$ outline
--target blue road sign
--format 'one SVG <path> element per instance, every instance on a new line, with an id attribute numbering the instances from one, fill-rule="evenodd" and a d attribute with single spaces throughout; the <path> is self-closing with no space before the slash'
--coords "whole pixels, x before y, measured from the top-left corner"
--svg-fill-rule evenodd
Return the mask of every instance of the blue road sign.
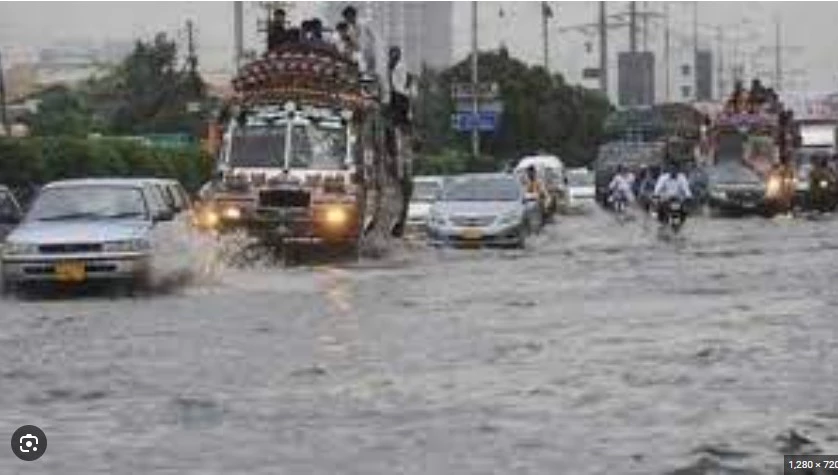
<path id="1" fill-rule="evenodd" d="M 494 131 L 497 127 L 499 115 L 496 111 L 480 111 L 476 117 L 470 112 L 459 112 L 452 115 L 452 125 L 455 130 L 460 131 L 472 131 L 475 127 L 481 131 Z"/>

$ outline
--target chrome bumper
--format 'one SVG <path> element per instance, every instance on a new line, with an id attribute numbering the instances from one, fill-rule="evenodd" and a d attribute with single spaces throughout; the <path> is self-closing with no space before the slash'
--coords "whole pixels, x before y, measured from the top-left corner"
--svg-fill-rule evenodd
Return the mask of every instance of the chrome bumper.
<path id="1" fill-rule="evenodd" d="M 59 282 L 56 272 L 56 264 L 67 262 L 83 263 L 85 268 L 85 280 L 120 280 L 137 278 L 146 275 L 150 270 L 151 257 L 147 254 L 135 253 L 123 253 L 119 254 L 96 254 L 45 256 L 3 256 L 1 264 L 3 278 L 6 283 L 41 282 Z"/>
<path id="2" fill-rule="evenodd" d="M 503 246 L 514 245 L 520 242 L 520 235 L 522 231 L 523 224 L 516 224 L 516 225 L 500 227 L 480 228 L 480 237 L 475 239 L 465 237 L 466 228 L 450 227 L 439 228 L 431 227 L 427 227 L 427 235 L 430 243 L 434 245 L 448 245 L 459 246 L 482 245 L 494 245 Z"/>

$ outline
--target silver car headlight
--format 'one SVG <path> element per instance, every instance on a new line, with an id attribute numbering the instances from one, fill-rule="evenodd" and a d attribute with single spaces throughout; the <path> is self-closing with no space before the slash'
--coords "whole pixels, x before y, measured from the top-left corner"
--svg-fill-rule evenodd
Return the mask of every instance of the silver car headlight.
<path id="1" fill-rule="evenodd" d="M 727 194 L 725 191 L 717 190 L 712 190 L 710 193 L 711 196 L 716 199 L 725 199 L 727 198 Z"/>
<path id="2" fill-rule="evenodd" d="M 104 243 L 101 251 L 110 253 L 131 252 L 142 252 L 150 249 L 150 243 L 144 239 L 133 239 L 129 240 L 115 241 Z"/>
<path id="3" fill-rule="evenodd" d="M 512 210 L 499 216 L 498 220 L 498 224 L 505 225 L 511 224 L 515 224 L 521 221 L 521 215 L 520 211 L 516 210 Z"/>
<path id="4" fill-rule="evenodd" d="M 17 242 L 7 241 L 3 247 L 3 251 L 4 255 L 33 255 L 39 253 L 39 245 L 31 243 Z"/>

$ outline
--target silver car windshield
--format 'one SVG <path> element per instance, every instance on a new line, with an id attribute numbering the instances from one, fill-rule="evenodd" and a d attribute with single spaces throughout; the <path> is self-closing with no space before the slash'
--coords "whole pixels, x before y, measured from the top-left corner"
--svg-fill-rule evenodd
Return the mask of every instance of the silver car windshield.
<path id="1" fill-rule="evenodd" d="M 84 219 L 147 219 L 148 215 L 147 207 L 140 189 L 122 186 L 74 186 L 70 187 L 48 188 L 36 199 L 28 216 L 29 221 L 50 221 Z"/>
<path id="2" fill-rule="evenodd" d="M 516 201 L 521 199 L 522 190 L 520 184 L 513 178 L 507 179 L 470 179 L 456 181 L 447 186 L 444 192 L 443 199 L 446 201 Z"/>

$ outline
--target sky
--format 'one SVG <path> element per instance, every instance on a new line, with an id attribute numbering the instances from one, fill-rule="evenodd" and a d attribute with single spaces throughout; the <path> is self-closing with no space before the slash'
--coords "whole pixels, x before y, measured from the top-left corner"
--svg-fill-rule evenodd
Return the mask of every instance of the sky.
<path id="1" fill-rule="evenodd" d="M 163 31 L 185 42 L 185 22 L 191 19 L 195 24 L 200 59 L 205 72 L 231 68 L 233 51 L 232 2 L 0 2 L 0 48 L 6 62 L 20 61 L 27 51 L 62 43 L 81 41 L 130 40 L 137 37 L 151 37 L 155 32 Z M 703 25 L 720 26 L 726 35 L 722 51 L 726 61 L 733 57 L 735 31 L 750 32 L 751 41 L 740 41 L 740 52 L 750 52 L 749 70 L 774 71 L 774 20 L 780 19 L 783 45 L 798 47 L 784 50 L 784 82 L 795 89 L 838 90 L 838 57 L 833 50 L 838 41 L 838 30 L 833 26 L 838 14 L 838 2 L 698 2 L 699 22 Z M 481 48 L 496 48 L 502 40 L 513 54 L 529 62 L 542 62 L 540 2 L 480 2 L 478 8 L 479 29 L 478 36 Z M 559 28 L 597 21 L 597 2 L 548 2 L 555 13 L 548 30 L 551 70 L 565 74 L 572 82 L 581 81 L 581 69 L 598 65 L 597 37 L 576 32 L 560 32 Z M 669 2 L 673 55 L 692 49 L 691 41 L 693 2 Z M 466 54 L 470 44 L 470 2 L 455 2 L 454 54 L 459 58 Z M 620 27 L 609 32 L 610 67 L 616 67 L 616 51 L 627 48 L 628 28 Z M 259 7 L 255 2 L 245 2 L 247 45 L 257 45 L 256 18 Z M 653 20 L 648 35 L 648 45 L 662 61 L 662 21 Z M 293 15 L 300 17 L 318 12 L 322 2 L 294 2 Z M 702 28 L 701 45 L 718 51 L 715 31 Z M 663 12 L 664 2 L 637 2 L 638 11 Z M 629 2 L 608 2 L 609 14 L 627 11 Z M 592 44 L 591 52 L 586 51 L 586 41 Z"/>

